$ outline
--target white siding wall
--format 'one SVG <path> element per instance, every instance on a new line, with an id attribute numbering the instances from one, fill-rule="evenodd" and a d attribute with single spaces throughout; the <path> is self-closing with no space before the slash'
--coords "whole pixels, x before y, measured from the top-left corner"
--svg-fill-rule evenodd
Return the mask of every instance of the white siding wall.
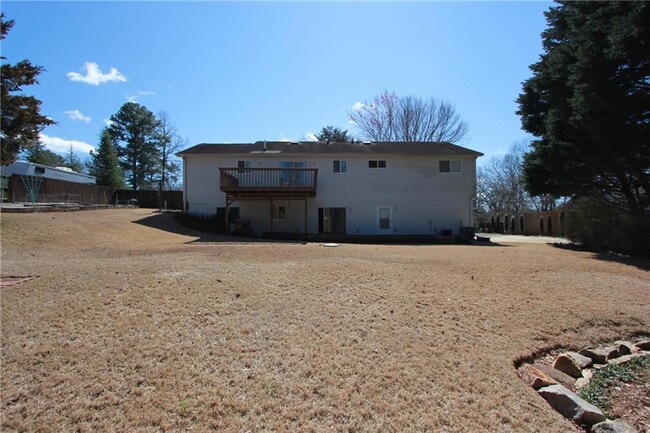
<path id="1" fill-rule="evenodd" d="M 377 214 L 379 206 L 391 206 L 393 215 L 391 234 L 430 234 L 443 229 L 450 229 L 457 235 L 460 226 L 472 226 L 472 201 L 475 191 L 475 157 L 459 157 L 413 156 L 319 156 L 252 155 L 225 157 L 194 155 L 185 155 L 185 178 L 186 198 L 191 214 L 214 215 L 217 207 L 225 207 L 225 194 L 219 190 L 219 167 L 237 167 L 237 160 L 252 160 L 252 168 L 267 168 L 278 167 L 280 161 L 303 161 L 308 163 L 308 168 L 319 168 L 316 197 L 308 199 L 308 233 L 318 233 L 318 207 L 346 207 L 346 217 L 347 234 L 380 234 Z M 250 221 L 250 225 L 257 235 L 270 229 L 270 212 L 269 203 L 264 201 L 245 201 L 232 204 L 240 207 L 240 218 Z M 279 200 L 273 204 L 287 207 L 287 220 L 273 220 L 273 230 L 279 232 L 302 232 L 304 225 L 304 200 Z M 440 160 L 461 160 L 461 173 L 439 173 L 438 162 Z M 333 163 L 334 159 L 347 160 L 347 173 L 333 173 Z M 368 168 L 369 159 L 387 161 L 387 168 Z"/>

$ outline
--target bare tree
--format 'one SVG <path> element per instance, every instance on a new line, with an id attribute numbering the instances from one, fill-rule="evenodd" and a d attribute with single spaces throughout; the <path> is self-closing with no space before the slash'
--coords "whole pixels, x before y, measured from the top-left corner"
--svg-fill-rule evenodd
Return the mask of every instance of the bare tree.
<path id="1" fill-rule="evenodd" d="M 157 116 L 158 123 L 155 134 L 155 140 L 158 148 L 159 156 L 159 208 L 162 208 L 162 191 L 172 188 L 178 181 L 180 169 L 180 165 L 175 157 L 175 153 L 187 146 L 187 139 L 180 136 L 176 127 L 168 114 L 164 111 L 160 111 Z"/>
<path id="2" fill-rule="evenodd" d="M 363 137 L 375 141 L 436 142 L 443 141 L 455 143 L 459 142 L 467 135 L 469 128 L 456 112 L 453 104 L 432 97 L 427 101 L 415 96 L 398 97 L 395 93 L 385 91 L 382 95 L 377 96 L 369 103 L 358 104 L 349 112 L 350 119 L 361 130 Z"/>
<path id="3" fill-rule="evenodd" d="M 524 156 L 530 151 L 530 142 L 526 140 L 519 140 L 514 142 L 507 153 L 501 157 L 493 157 L 483 166 L 477 168 L 477 209 L 482 212 L 513 215 L 518 215 L 527 210 L 546 211 L 552 210 L 560 204 L 566 201 L 565 197 L 555 197 L 550 195 L 530 196 L 526 189 L 523 167 Z"/>
<path id="4" fill-rule="evenodd" d="M 526 140 L 514 142 L 508 153 L 501 157 L 492 157 L 487 164 L 477 169 L 477 207 L 485 212 L 492 213 L 506 213 L 510 215 L 518 215 L 529 208 L 532 203 L 525 189 L 523 178 L 523 157 L 530 145 Z"/>

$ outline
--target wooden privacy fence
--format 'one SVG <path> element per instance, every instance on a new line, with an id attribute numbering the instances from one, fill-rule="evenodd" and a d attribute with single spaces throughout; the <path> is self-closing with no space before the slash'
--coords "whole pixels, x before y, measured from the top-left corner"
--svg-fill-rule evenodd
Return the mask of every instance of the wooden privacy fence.
<path id="1" fill-rule="evenodd" d="M 157 209 L 159 206 L 159 191 L 155 190 L 141 190 L 137 191 L 131 190 L 120 189 L 115 191 L 115 196 L 112 200 L 116 200 L 121 204 L 133 200 L 137 200 L 138 207 L 145 208 L 153 208 Z M 167 190 L 161 192 L 160 199 L 160 206 L 165 209 L 183 210 L 183 198 L 182 191 L 173 191 Z"/>
<path id="2" fill-rule="evenodd" d="M 76 204 L 86 206 L 110 204 L 115 188 L 105 187 L 92 184 L 84 184 L 34 176 L 25 176 L 13 174 L 6 177 L 3 183 L 3 200 L 14 202 L 49 204 L 57 203 L 68 204 Z"/>
<path id="3" fill-rule="evenodd" d="M 2 194 L 0 198 L 4 201 L 40 204 L 75 204 L 83 206 L 127 204 L 133 204 L 145 208 L 159 208 L 159 192 L 155 190 L 146 190 L 138 191 L 119 189 L 91 184 L 84 184 L 34 176 L 23 176 L 14 174 L 10 176 L 2 176 Z M 172 209 L 183 209 L 183 202 L 182 191 L 162 191 L 160 203 L 163 208 Z"/>

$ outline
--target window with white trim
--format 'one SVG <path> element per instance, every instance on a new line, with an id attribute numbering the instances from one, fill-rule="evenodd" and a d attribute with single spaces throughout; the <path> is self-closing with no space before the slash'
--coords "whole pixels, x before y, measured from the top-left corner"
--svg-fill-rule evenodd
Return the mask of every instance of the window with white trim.
<path id="1" fill-rule="evenodd" d="M 333 172 L 336 173 L 346 173 L 347 171 L 347 161 L 345 160 L 334 160 L 333 163 Z"/>
<path id="2" fill-rule="evenodd" d="M 461 173 L 461 160 L 439 160 L 439 173 Z"/>
<path id="3" fill-rule="evenodd" d="M 371 168 L 385 168 L 387 167 L 387 163 L 386 160 L 372 160 L 368 161 L 368 167 Z"/>

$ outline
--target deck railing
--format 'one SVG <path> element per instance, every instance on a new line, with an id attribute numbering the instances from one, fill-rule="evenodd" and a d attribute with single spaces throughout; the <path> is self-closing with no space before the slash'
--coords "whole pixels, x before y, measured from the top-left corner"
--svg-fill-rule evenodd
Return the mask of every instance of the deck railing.
<path id="1" fill-rule="evenodd" d="M 300 168 L 219 168 L 220 172 L 220 189 L 225 192 L 229 193 L 244 192 L 306 192 L 315 193 L 316 189 L 317 177 L 318 169 Z"/>

